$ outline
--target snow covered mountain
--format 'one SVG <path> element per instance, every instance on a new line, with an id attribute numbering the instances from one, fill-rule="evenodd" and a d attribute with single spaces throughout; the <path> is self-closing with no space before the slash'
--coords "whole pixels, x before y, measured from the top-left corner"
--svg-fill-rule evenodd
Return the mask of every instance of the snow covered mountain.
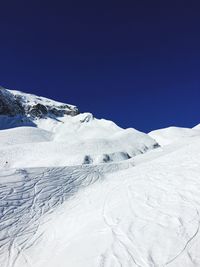
<path id="1" fill-rule="evenodd" d="M 134 266 L 147 267 L 159 266 L 182 267 L 200 266 L 200 238 L 199 234 L 200 220 L 200 133 L 199 126 L 189 129 L 175 127 L 154 131 L 146 135 L 134 129 L 123 129 L 110 121 L 95 118 L 89 113 L 79 113 L 77 107 L 32 95 L 0 88 L 0 267 L 66 267 L 130 267 Z"/>
<path id="2" fill-rule="evenodd" d="M 12 116 L 19 115 L 23 115 L 34 118 L 49 117 L 60 117 L 64 115 L 69 115 L 74 116 L 78 114 L 79 112 L 76 106 L 66 104 L 51 100 L 46 98 L 20 92 L 21 91 L 10 90 L 0 87 L 0 115 L 7 115 Z"/>
<path id="3" fill-rule="evenodd" d="M 157 142 L 149 136 L 134 129 L 123 129 L 119 127 L 111 121 L 95 119 L 92 114 L 88 113 L 79 114 L 77 107 L 70 105 L 56 102 L 45 98 L 14 91 L 7 90 L 2 88 L 0 91 L 2 96 L 1 101 L 3 103 L 2 112 L 2 116 L 0 116 L 0 129 L 5 129 L 0 132 L 0 140 L 1 144 L 0 151 L 0 168 L 8 167 L 12 168 L 63 166 L 85 164 L 111 162 L 125 160 L 158 146 Z"/>

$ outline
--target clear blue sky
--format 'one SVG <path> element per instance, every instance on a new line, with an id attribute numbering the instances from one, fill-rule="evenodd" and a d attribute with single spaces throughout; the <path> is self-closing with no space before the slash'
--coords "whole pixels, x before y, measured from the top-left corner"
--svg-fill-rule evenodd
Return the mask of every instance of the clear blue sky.
<path id="1" fill-rule="evenodd" d="M 114 121 L 122 127 L 134 127 L 140 130 L 145 131 L 173 125 L 191 127 L 200 122 L 200 2 L 191 0 L 185 1 L 152 1 L 146 0 L 128 1 L 22 1 L 5 1 L 1 2 L 0 31 L 0 84 L 5 87 L 33 93 L 77 105 L 82 112 L 89 111 L 99 118 L 103 117 Z"/>

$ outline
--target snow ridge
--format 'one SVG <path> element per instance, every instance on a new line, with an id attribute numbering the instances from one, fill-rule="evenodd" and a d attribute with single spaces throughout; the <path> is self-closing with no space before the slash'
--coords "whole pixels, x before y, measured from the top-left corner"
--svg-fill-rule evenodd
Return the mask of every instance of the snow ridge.
<path id="1" fill-rule="evenodd" d="M 40 97 L 30 94 L 23 93 L 19 91 L 14 90 L 10 90 L 0 87 L 0 115 L 9 115 L 7 116 L 23 115 L 34 118 L 51 117 L 60 117 L 66 114 L 67 115 L 76 116 L 79 112 L 77 107 L 70 105 L 51 100 L 43 97 Z"/>

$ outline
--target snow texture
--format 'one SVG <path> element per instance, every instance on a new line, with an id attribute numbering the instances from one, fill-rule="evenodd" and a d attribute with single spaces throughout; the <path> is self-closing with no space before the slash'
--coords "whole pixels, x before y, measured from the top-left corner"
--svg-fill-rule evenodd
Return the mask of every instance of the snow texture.
<path id="1" fill-rule="evenodd" d="M 62 109 L 57 102 L 43 98 L 25 94 L 17 91 L 9 91 L 4 88 L 4 108 L 9 113 L 0 115 L 0 263 L 0 267 L 61 267 L 65 266 L 74 267 L 165 267 L 189 267 L 200 266 L 200 181 L 199 177 L 200 169 L 200 135 L 199 126 L 189 129 L 174 127 L 153 131 L 147 135 L 134 129 L 123 129 L 110 121 L 95 118 L 89 113 L 51 113 L 52 106 Z M 47 107 L 47 113 L 43 116 L 32 116 L 29 111 L 36 103 L 37 98 L 37 103 Z M 15 103 L 16 95 L 20 96 L 18 103 L 26 113 L 22 114 L 10 102 Z M 11 116 L 10 112 L 13 108 L 15 112 Z M 24 119 L 23 123 L 19 119 L 21 115 Z M 68 105 L 72 111 L 74 106 Z"/>

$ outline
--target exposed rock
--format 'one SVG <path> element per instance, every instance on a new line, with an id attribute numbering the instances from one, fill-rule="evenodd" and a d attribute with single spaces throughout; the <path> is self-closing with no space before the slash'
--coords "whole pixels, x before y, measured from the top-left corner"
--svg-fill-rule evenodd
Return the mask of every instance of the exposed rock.
<path id="1" fill-rule="evenodd" d="M 104 162 L 102 163 L 107 163 L 111 161 L 112 161 L 109 155 L 108 154 L 104 154 L 103 157 L 102 161 Z"/>
<path id="2" fill-rule="evenodd" d="M 75 106 L 73 109 L 69 106 L 68 105 L 64 106 L 52 107 L 50 105 L 48 108 L 49 112 L 56 116 L 61 117 L 65 115 L 69 115 L 74 116 L 78 115 L 79 113 L 78 109 Z"/>
<path id="3" fill-rule="evenodd" d="M 29 117 L 35 118 L 52 117 L 61 117 L 65 115 L 76 116 L 79 112 L 78 107 L 58 102 L 42 97 L 37 97 L 37 96 L 19 92 L 20 91 L 11 91 L 0 86 L 0 115 L 14 116 L 19 115 L 23 115 Z"/>
<path id="4" fill-rule="evenodd" d="M 21 104 L 21 103 L 18 102 L 10 92 L 5 89 L 1 87 L 0 90 L 0 115 L 5 115 L 12 116 L 22 114 L 24 114 L 24 110 Z"/>
<path id="5" fill-rule="evenodd" d="M 29 112 L 29 113 L 31 116 L 41 118 L 47 115 L 48 114 L 48 110 L 47 110 L 46 106 L 45 106 L 41 104 L 37 104 L 33 106 L 32 106 Z"/>
<path id="6" fill-rule="evenodd" d="M 93 162 L 93 161 L 90 155 L 87 155 L 84 157 L 83 164 L 92 164 Z"/>

